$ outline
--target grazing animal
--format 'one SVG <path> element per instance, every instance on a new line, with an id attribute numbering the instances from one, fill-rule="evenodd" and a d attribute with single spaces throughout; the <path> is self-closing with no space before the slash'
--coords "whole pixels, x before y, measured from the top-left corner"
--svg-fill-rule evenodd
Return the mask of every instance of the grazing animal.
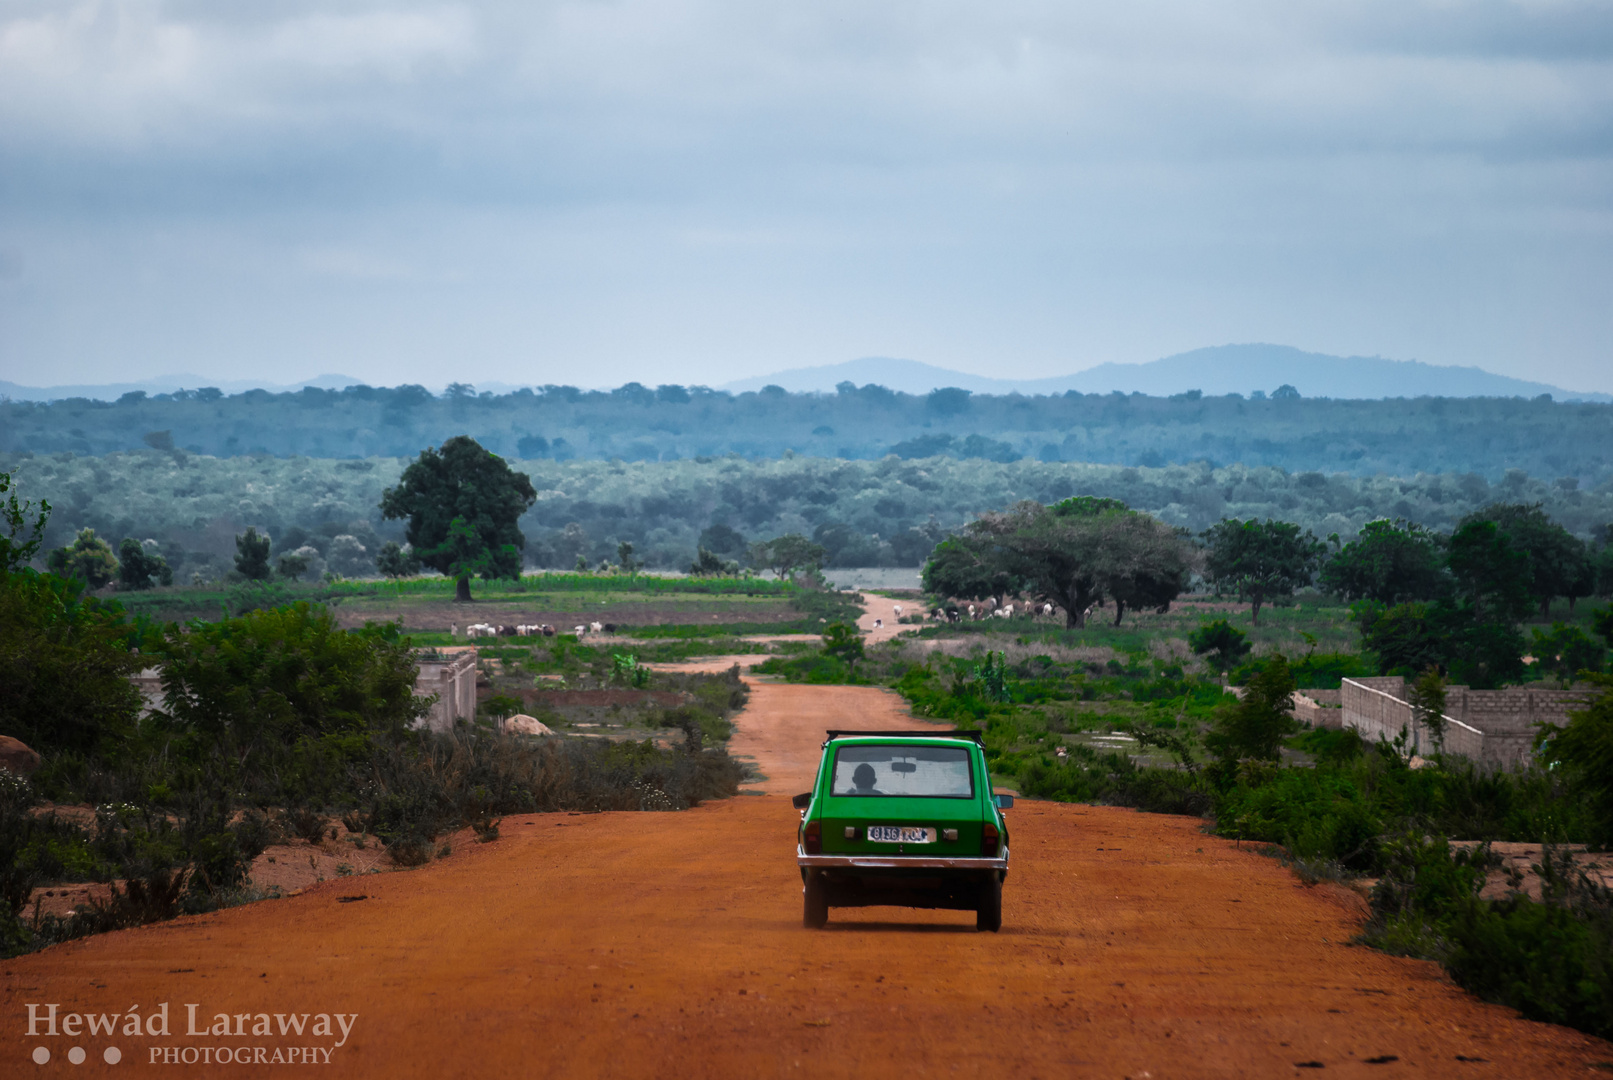
<path id="1" fill-rule="evenodd" d="M 555 628 L 549 624 L 542 624 L 541 631 L 544 637 L 553 637 L 555 634 Z"/>
<path id="2" fill-rule="evenodd" d="M 902 605 L 898 604 L 893 605 L 894 614 L 899 621 L 903 611 Z"/>
<path id="3" fill-rule="evenodd" d="M 1011 603 L 1001 609 L 1004 617 L 1011 618 L 1013 617 L 1015 609 L 1015 605 Z"/>
<path id="4" fill-rule="evenodd" d="M 1041 613 L 1047 616 L 1051 616 L 1055 610 L 1051 603 L 1044 603 L 1042 606 Z"/>
<path id="5" fill-rule="evenodd" d="M 608 634 L 614 634 L 617 629 L 617 624 L 611 623 L 604 623 L 603 628 L 604 632 Z"/>
<path id="6" fill-rule="evenodd" d="M 882 618 L 876 618 L 874 626 L 877 628 L 882 628 L 883 625 Z"/>
<path id="7" fill-rule="evenodd" d="M 518 636 L 518 631 L 517 627 L 509 625 L 500 625 L 497 629 L 497 635 L 503 637 L 513 637 Z"/>
<path id="8" fill-rule="evenodd" d="M 576 636 L 580 637 L 584 636 L 587 628 L 582 625 L 577 625 L 572 629 Z"/>
<path id="9" fill-rule="evenodd" d="M 604 628 L 602 623 L 598 621 L 594 621 L 589 624 L 590 632 L 598 633 L 602 632 Z"/>
<path id="10" fill-rule="evenodd" d="M 967 608 L 970 619 L 975 621 L 978 617 L 976 604 L 970 603 Z"/>
<path id="11" fill-rule="evenodd" d="M 495 627 L 489 624 L 479 623 L 470 625 L 466 629 L 466 638 L 492 637 L 497 635 L 498 631 Z"/>

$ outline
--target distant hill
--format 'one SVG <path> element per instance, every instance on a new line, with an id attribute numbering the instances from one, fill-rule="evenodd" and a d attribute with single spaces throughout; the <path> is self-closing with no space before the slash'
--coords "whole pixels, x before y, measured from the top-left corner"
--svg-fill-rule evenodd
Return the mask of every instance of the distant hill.
<path id="1" fill-rule="evenodd" d="M 278 393 L 300 390 L 309 386 L 325 389 L 342 389 L 348 386 L 361 384 L 364 380 L 337 374 L 328 374 L 300 382 L 288 384 L 279 384 L 258 380 L 221 381 L 193 374 L 177 374 L 161 376 L 134 382 L 106 384 L 82 384 L 33 387 L 0 380 L 0 396 L 19 401 L 53 401 L 74 398 L 107 401 L 115 401 L 128 392 L 144 392 L 149 395 L 172 393 L 180 389 L 194 390 L 206 387 L 216 388 L 227 394 L 236 394 L 256 388 Z"/>
<path id="2" fill-rule="evenodd" d="M 1550 393 L 1555 400 L 1613 401 L 1613 394 L 1570 391 L 1560 387 L 1498 375 L 1473 367 L 1442 366 L 1372 357 L 1337 357 L 1280 345 L 1246 344 L 1204 348 L 1142 364 L 1107 363 L 1065 376 L 1032 380 L 997 379 L 957 372 L 910 360 L 871 357 L 828 366 L 794 369 L 726 384 L 721 389 L 742 393 L 774 384 L 792 392 L 833 392 L 838 383 L 876 384 L 901 392 L 921 395 L 940 387 L 957 387 L 981 394 L 1061 394 L 1072 389 L 1083 393 L 1138 392 L 1161 397 L 1198 389 L 1208 395 L 1267 393 L 1285 384 L 1294 386 L 1303 396 L 1342 399 L 1375 399 L 1405 397 L 1533 397 Z"/>

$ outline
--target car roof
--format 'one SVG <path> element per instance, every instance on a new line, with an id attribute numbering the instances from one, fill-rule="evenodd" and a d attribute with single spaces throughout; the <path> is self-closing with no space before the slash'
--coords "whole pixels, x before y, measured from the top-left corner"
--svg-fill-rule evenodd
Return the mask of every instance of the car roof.
<path id="1" fill-rule="evenodd" d="M 972 746 L 979 747 L 981 743 L 980 732 L 936 733 L 893 732 L 889 733 L 869 732 L 847 732 L 829 731 L 824 743 L 826 748 L 832 743 L 839 745 L 844 744 L 927 745 L 944 744 Z"/>

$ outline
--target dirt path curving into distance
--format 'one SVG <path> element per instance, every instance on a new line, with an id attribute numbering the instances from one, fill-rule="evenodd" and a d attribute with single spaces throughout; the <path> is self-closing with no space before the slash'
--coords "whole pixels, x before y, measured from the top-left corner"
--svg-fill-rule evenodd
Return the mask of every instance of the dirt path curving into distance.
<path id="1" fill-rule="evenodd" d="M 1474 1001 L 1429 965 L 1350 946 L 1361 902 L 1343 890 L 1303 887 L 1274 861 L 1202 833 L 1198 820 L 1022 800 L 1011 813 L 1013 852 L 1001 934 L 978 934 L 964 912 L 834 911 L 827 931 L 803 931 L 792 841 L 797 815 L 780 794 L 742 796 L 681 813 L 547 814 L 505 819 L 502 838 L 411 872 L 329 881 L 297 896 L 77 942 L 0 963 L 0 1076 L 169 1073 L 151 1054 L 242 1054 L 331 1053 L 319 1075 L 381 1077 L 878 1077 L 904 1075 L 1035 1077 L 1590 1077 L 1592 1062 L 1613 1062 L 1612 1045 Z M 756 684 L 734 744 L 767 771 L 766 791 L 801 790 L 825 726 L 912 726 L 894 698 L 879 690 Z M 61 1005 L 60 1013 L 147 1011 L 169 1002 L 170 1036 L 27 1035 L 27 1003 Z M 217 1013 L 243 1016 L 244 1035 L 186 1035 L 186 1002 L 206 1026 Z M 357 1014 L 350 1038 L 312 1034 L 319 1013 Z M 208 1075 L 284 1075 L 274 1064 L 213 1064 Z M 311 1014 L 304 1036 L 279 1035 L 274 1015 Z M 36 1046 L 52 1052 L 50 1065 L 29 1062 Z M 85 1065 L 68 1065 L 71 1046 L 88 1051 Z M 260 1012 L 274 1034 L 251 1035 Z M 108 1067 L 102 1053 L 115 1045 L 122 1063 Z"/>
<path id="2" fill-rule="evenodd" d="M 911 624 L 904 626 L 898 623 L 899 614 L 896 609 L 901 608 L 901 615 L 921 614 L 925 609 L 921 601 L 917 599 L 896 599 L 864 591 L 863 596 L 864 614 L 858 618 L 857 623 L 868 644 L 878 644 L 892 639 L 902 632 L 912 630 Z"/>

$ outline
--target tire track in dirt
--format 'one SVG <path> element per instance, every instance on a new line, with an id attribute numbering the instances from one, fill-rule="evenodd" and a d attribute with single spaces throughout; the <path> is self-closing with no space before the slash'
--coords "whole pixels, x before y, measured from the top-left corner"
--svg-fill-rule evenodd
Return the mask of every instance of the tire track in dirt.
<path id="1" fill-rule="evenodd" d="M 1522 1021 L 1455 988 L 1435 966 L 1345 945 L 1358 923 L 1361 901 L 1345 890 L 1303 887 L 1274 861 L 1202 833 L 1199 821 L 1116 809 L 1023 801 L 1010 812 L 1014 866 L 1005 889 L 1003 933 L 976 934 L 969 913 L 869 909 L 833 912 L 827 931 L 803 931 L 792 841 L 797 815 L 782 796 L 740 796 L 682 813 L 549 814 L 506 818 L 503 838 L 411 872 L 329 881 L 299 896 L 76 942 L 0 963 L 0 1073 L 59 1070 L 73 1039 L 26 1036 L 26 1003 L 60 1003 L 63 1012 L 108 1012 L 169 1001 L 173 1038 L 81 1037 L 87 1074 L 147 1072 L 150 1047 L 332 1045 L 334 1038 L 183 1036 L 187 1001 L 201 1013 L 357 1012 L 351 1039 L 332 1052 L 329 1076 L 692 1077 L 944 1075 L 1214 1077 L 1307 1075 L 1295 1063 L 1320 1061 L 1331 1075 L 1386 1077 L 1590 1077 L 1590 1063 L 1613 1060 L 1613 1046 L 1565 1029 Z M 767 790 L 801 790 L 826 726 L 913 726 L 893 696 L 878 690 L 757 684 L 735 740 L 770 771 Z M 38 1044 L 52 1048 L 54 1064 L 37 1071 L 27 1057 Z M 230 1065 L 230 1073 L 277 1075 L 274 1066 Z M 120 1045 L 123 1064 L 103 1065 L 102 1049 Z"/>

